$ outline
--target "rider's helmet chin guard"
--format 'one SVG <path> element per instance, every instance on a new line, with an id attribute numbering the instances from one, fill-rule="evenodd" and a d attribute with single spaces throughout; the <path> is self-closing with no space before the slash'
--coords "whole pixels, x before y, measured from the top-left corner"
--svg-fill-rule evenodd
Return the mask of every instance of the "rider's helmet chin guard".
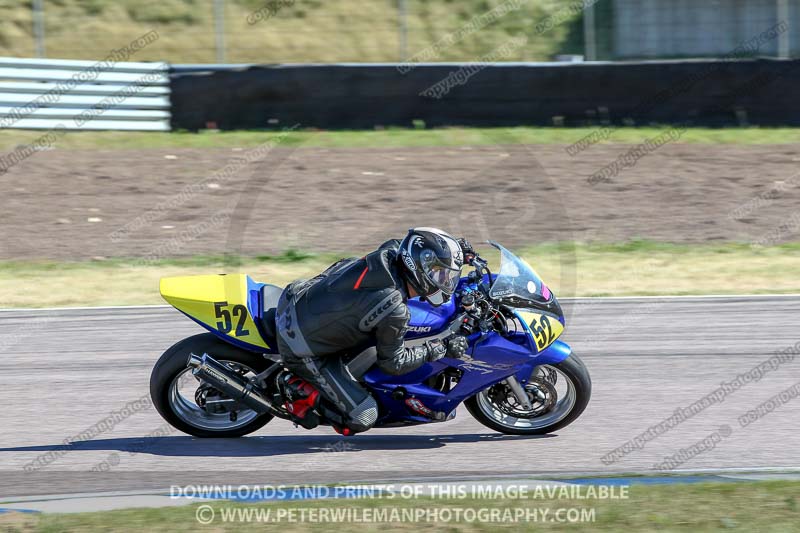
<path id="1" fill-rule="evenodd" d="M 434 228 L 411 228 L 399 247 L 400 269 L 409 285 L 423 298 L 434 306 L 439 306 L 449 301 L 458 284 L 463 264 L 463 253 L 456 239 L 444 231 Z"/>

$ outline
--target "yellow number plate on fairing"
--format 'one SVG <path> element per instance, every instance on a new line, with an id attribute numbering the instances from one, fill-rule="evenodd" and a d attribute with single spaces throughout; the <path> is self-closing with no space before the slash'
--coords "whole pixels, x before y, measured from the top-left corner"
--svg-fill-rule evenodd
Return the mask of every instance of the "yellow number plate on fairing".
<path id="1" fill-rule="evenodd" d="M 529 327 L 536 343 L 537 347 L 540 352 L 552 344 L 564 331 L 564 326 L 557 319 L 552 316 L 524 311 L 516 311 L 519 316 Z"/>
<path id="2" fill-rule="evenodd" d="M 248 310 L 248 277 L 243 274 L 233 274 L 231 275 L 209 275 L 163 278 L 160 283 L 160 291 L 163 298 L 170 304 L 207 327 L 224 335 L 255 346 L 269 348 L 259 332 Z"/>

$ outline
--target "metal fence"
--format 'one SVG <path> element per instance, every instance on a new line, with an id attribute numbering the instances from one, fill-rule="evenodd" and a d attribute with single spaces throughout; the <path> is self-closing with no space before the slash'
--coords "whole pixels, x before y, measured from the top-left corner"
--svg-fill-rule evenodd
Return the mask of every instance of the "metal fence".
<path id="1" fill-rule="evenodd" d="M 613 0 L 612 11 L 602 21 L 608 56 L 614 59 L 652 59 L 706 57 L 722 57 L 738 47 L 748 46 L 751 56 L 788 58 L 800 56 L 800 0 L 721 0 L 688 2 L 684 0 Z M 777 38 L 757 40 L 762 33 L 776 27 L 781 29 Z"/>
<path id="2" fill-rule="evenodd" d="M 169 131 L 170 127 L 169 66 L 165 63 L 87 61 L 48 59 L 28 59 L 0 57 L 0 128 L 95 130 Z"/>

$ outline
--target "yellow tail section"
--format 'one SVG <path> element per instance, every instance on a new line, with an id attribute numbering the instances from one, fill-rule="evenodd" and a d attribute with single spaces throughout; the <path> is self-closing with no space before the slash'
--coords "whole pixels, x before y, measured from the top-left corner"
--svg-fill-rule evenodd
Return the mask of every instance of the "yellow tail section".
<path id="1" fill-rule="evenodd" d="M 230 274 L 228 275 L 205 275 L 163 278 L 160 283 L 160 293 L 167 302 L 214 332 L 257 347 L 269 348 L 259 332 L 248 309 L 248 276 L 241 274 Z"/>

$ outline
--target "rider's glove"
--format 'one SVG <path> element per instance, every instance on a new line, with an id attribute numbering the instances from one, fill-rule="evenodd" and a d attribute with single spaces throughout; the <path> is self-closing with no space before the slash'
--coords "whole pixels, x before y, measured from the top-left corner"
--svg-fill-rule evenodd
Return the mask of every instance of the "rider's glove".
<path id="1" fill-rule="evenodd" d="M 446 357 L 458 359 L 462 358 L 464 356 L 469 345 L 466 337 L 459 335 L 453 335 L 445 339 L 446 349 Z"/>
<path id="2" fill-rule="evenodd" d="M 427 358 L 428 362 L 432 362 L 441 359 L 447 355 L 447 348 L 443 341 L 439 339 L 434 339 L 425 343 L 428 350 L 428 354 Z"/>
<path id="3" fill-rule="evenodd" d="M 471 244 L 466 238 L 461 238 L 457 241 L 461 249 L 464 256 L 464 264 L 471 264 L 472 260 L 477 254 Z"/>

